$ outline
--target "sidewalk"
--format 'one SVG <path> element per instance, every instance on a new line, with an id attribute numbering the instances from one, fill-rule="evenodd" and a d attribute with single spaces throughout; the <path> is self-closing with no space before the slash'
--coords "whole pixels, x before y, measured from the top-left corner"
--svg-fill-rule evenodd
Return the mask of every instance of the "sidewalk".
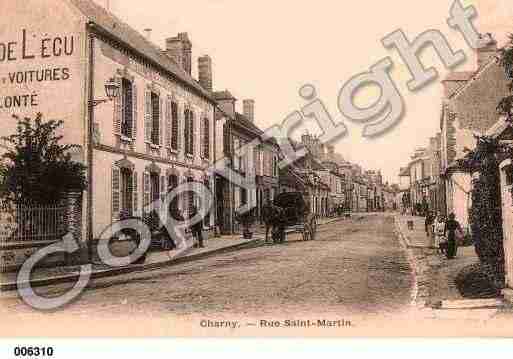
<path id="1" fill-rule="evenodd" d="M 447 259 L 433 248 L 433 240 L 427 237 L 424 224 L 425 219 L 421 217 L 403 216 L 397 215 L 395 219 L 396 229 L 412 260 L 417 282 L 415 303 L 419 308 L 427 307 L 430 318 L 441 318 L 468 317 L 471 310 L 482 319 L 482 316 L 492 317 L 503 304 L 499 298 L 485 299 L 467 299 L 462 296 L 456 284 L 458 276 L 465 270 L 474 265 L 478 265 L 479 261 L 473 247 L 460 247 L 456 258 L 452 260 Z M 408 221 L 413 221 L 413 230 L 408 229 Z"/>
<path id="2" fill-rule="evenodd" d="M 192 248 L 188 250 L 179 257 L 175 257 L 177 251 L 153 252 L 148 253 L 146 260 L 144 264 L 136 264 L 124 267 L 112 268 L 102 264 L 94 264 L 92 270 L 92 279 L 101 278 L 141 271 L 157 269 L 163 267 L 200 259 L 224 252 L 236 250 L 249 246 L 258 244 L 263 238 L 257 236 L 250 240 L 243 239 L 240 235 L 234 235 L 208 239 L 205 248 Z M 75 282 L 78 278 L 80 271 L 80 266 L 74 266 L 70 267 L 40 268 L 34 270 L 31 277 L 31 282 L 33 287 L 44 286 L 69 282 Z M 7 291 L 16 290 L 17 286 L 16 281 L 17 273 L 0 273 L 0 291 Z"/>

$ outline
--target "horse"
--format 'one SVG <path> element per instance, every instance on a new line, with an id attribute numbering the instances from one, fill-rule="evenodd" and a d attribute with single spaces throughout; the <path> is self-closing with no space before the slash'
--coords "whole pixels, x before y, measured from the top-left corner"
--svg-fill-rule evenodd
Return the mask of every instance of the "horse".
<path id="1" fill-rule="evenodd" d="M 273 242 L 276 243 L 282 243 L 285 239 L 283 234 L 284 230 L 284 217 L 285 213 L 284 209 L 274 205 L 272 203 L 268 203 L 263 207 L 262 214 L 262 218 L 264 222 L 266 231 L 265 239 L 265 243 L 268 243 L 269 230 L 271 230 Z"/>

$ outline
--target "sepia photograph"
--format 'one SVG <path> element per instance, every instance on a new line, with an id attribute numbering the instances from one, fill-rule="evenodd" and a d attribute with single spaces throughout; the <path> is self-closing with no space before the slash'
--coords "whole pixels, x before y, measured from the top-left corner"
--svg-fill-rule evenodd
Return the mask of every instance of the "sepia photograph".
<path id="1" fill-rule="evenodd" d="M 119 0 L 0 0 L 0 189 L 0 338 L 14 338 L 7 357 L 58 357 L 58 346 L 26 347 L 15 341 L 24 338 L 365 338 L 508 338 L 513 336 L 513 7 L 511 0 L 351 1 Z"/>

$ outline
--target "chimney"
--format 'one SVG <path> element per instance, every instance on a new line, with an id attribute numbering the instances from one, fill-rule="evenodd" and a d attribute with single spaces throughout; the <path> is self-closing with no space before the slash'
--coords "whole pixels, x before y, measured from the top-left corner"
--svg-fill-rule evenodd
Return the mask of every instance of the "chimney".
<path id="1" fill-rule="evenodd" d="M 144 31 L 146 35 L 147 40 L 151 41 L 152 30 L 151 28 L 148 28 L 144 29 Z"/>
<path id="2" fill-rule="evenodd" d="M 251 99 L 245 99 L 247 100 L 243 100 L 243 113 L 246 118 L 253 123 L 254 123 L 254 109 L 255 101 Z"/>
<path id="3" fill-rule="evenodd" d="M 476 50 L 477 56 L 477 64 L 478 70 L 488 63 L 497 56 L 498 49 L 497 42 L 494 38 L 492 34 L 489 33 L 485 35 L 480 35 L 480 40 L 484 46 Z"/>
<path id="4" fill-rule="evenodd" d="M 184 71 L 191 75 L 192 71 L 192 44 L 189 38 L 187 33 L 180 33 L 175 37 L 166 39 L 166 54 L 172 58 Z"/>
<path id="5" fill-rule="evenodd" d="M 209 55 L 204 55 L 198 59 L 198 69 L 199 67 L 198 76 L 199 82 L 202 87 L 206 90 L 212 92 L 213 88 L 213 79 L 212 60 Z"/>

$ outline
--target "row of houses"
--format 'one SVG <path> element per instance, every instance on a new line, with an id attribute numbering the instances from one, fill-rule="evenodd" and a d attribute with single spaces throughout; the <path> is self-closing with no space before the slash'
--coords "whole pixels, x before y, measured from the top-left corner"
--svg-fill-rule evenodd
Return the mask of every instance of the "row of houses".
<path id="1" fill-rule="evenodd" d="M 438 120 L 441 131 L 431 138 L 427 146 L 417 148 L 412 155 L 409 163 L 399 171 L 400 189 L 398 201 L 403 211 L 424 216 L 427 210 L 447 215 L 453 212 L 463 227 L 469 229 L 469 212 L 471 208 L 472 180 L 471 175 L 457 171 L 448 175 L 448 171 L 459 159 L 463 159 L 468 152 L 476 146 L 476 135 L 484 135 L 501 120 L 497 110 L 498 102 L 508 94 L 508 80 L 503 69 L 497 61 L 498 52 L 497 43 L 494 39 L 476 51 L 476 67 L 474 71 L 449 73 L 442 83 L 443 87 L 442 106 Z"/>
<path id="2" fill-rule="evenodd" d="M 334 145 L 325 145 L 316 137 L 307 133 L 302 136 L 300 145 L 307 149 L 309 154 L 306 158 L 308 160 L 307 167 L 312 168 L 314 173 L 318 175 L 322 183 L 326 184 L 328 188 L 328 195 L 320 201 L 320 213 L 329 214 L 337 210 L 342 210 L 356 212 L 374 212 L 392 210 L 397 209 L 396 200 L 397 185 L 392 185 L 384 181 L 380 170 L 365 170 L 359 165 L 345 160 L 343 156 L 335 151 Z"/>
<path id="3" fill-rule="evenodd" d="M 229 89 L 219 89 L 213 78 L 213 59 L 206 54 L 197 59 L 198 79 L 193 77 L 193 43 L 186 32 L 168 37 L 163 48 L 154 43 L 149 35 L 143 35 L 91 0 L 49 0 L 43 4 L 37 0 L 6 3 L 8 12 L 16 15 L 2 33 L 2 43 L 10 43 L 9 55 L 2 63 L 0 98 L 1 134 L 16 132 L 17 122 L 11 119 L 12 114 L 32 117 L 39 112 L 49 119 L 63 119 L 62 135 L 65 143 L 78 145 L 73 157 L 88 167 L 88 187 L 83 196 L 79 223 L 84 241 L 96 239 L 113 223 L 126 216 L 143 216 L 149 205 L 184 183 L 199 182 L 212 191 L 216 203 L 205 219 L 205 225 L 222 233 L 232 233 L 239 228 L 234 218 L 237 210 L 246 204 L 255 209 L 260 219 L 263 206 L 280 192 L 301 191 L 308 194 L 313 212 L 324 217 L 339 208 L 361 211 L 385 210 L 393 207 L 393 189 L 383 182 L 380 172 L 364 172 L 360 167 L 346 162 L 329 146 L 328 151 L 312 136 L 304 136 L 300 144 L 309 150 L 307 157 L 288 167 L 280 170 L 278 163 L 282 157 L 278 139 L 264 139 L 263 132 L 256 124 L 254 99 L 246 99 L 239 103 Z M 174 200 L 172 204 L 186 214 L 200 199 L 190 191 Z M 237 182 L 214 168 L 221 161 L 243 181 Z M 105 99 L 105 88 L 115 83 L 118 95 Z M 25 92 L 30 93 L 31 101 L 15 101 Z M 56 17 L 63 21 L 52 21 Z"/>
<path id="4" fill-rule="evenodd" d="M 406 167 L 400 169 L 399 175 L 400 181 L 397 202 L 402 213 L 410 213 L 416 215 L 424 215 L 429 211 L 435 213 L 446 213 L 446 209 L 444 185 L 441 178 L 441 135 L 437 134 L 436 136 L 429 139 L 429 146 L 417 148 L 411 156 L 410 161 Z"/>
<path id="5" fill-rule="evenodd" d="M 511 193 L 513 170 L 510 156 L 499 153 L 492 155 L 499 164 L 497 169 L 488 168 L 496 173 L 481 173 L 479 167 L 468 166 L 470 156 L 475 156 L 479 137 L 509 146 L 513 139 L 513 131 L 510 123 L 497 109 L 500 101 L 510 95 L 509 85 L 513 77 L 500 64 L 497 43 L 489 33 L 483 40 L 488 39 L 476 53 L 477 62 L 473 71 L 450 73 L 443 82 L 442 106 L 439 119 L 440 132 L 430 139 L 429 147 L 420 148 L 414 153 L 408 166 L 400 170 L 400 203 L 404 211 L 410 210 L 415 214 L 424 214 L 425 210 L 438 211 L 445 215 L 452 213 L 465 230 L 474 237 L 480 258 L 486 264 L 493 263 L 492 273 L 495 280 L 501 281 L 500 277 L 505 273 L 505 277 L 504 290 L 505 296 L 512 300 L 513 276 L 513 202 Z M 492 236 L 493 231 L 485 226 L 478 228 L 481 233 L 472 233 L 477 228 L 472 221 L 477 219 L 472 214 L 474 209 L 473 197 L 477 198 L 476 186 L 480 184 L 483 176 L 491 176 L 496 182 L 491 188 L 498 188 L 497 191 L 489 191 L 485 200 L 490 203 L 498 203 L 499 208 L 494 208 L 502 225 L 502 233 L 492 238 L 480 238 L 480 236 Z M 479 248 L 491 240 L 498 242 L 490 244 L 501 246 L 482 255 Z M 474 162 L 480 158 L 471 157 Z"/>

